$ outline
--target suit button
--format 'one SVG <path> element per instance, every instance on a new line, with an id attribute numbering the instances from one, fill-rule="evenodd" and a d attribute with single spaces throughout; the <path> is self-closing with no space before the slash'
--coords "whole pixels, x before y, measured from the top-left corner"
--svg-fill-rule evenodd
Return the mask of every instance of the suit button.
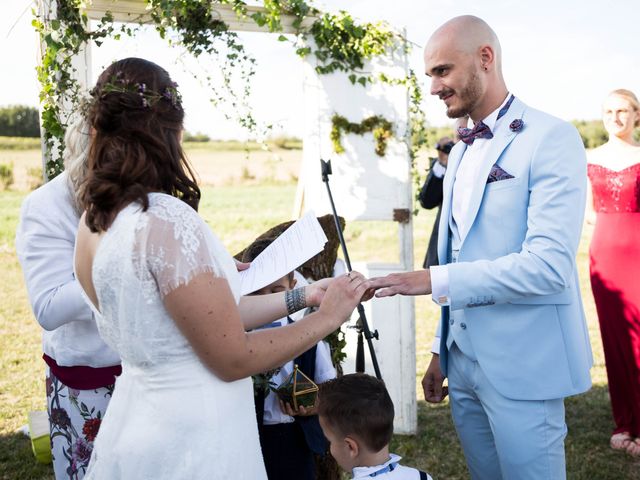
<path id="1" fill-rule="evenodd" d="M 450 319 L 450 325 L 454 325 L 455 322 L 454 319 Z"/>
<path id="2" fill-rule="evenodd" d="M 466 329 L 467 326 L 466 325 L 463 321 L 460 325 L 460 326 L 463 330 Z"/>

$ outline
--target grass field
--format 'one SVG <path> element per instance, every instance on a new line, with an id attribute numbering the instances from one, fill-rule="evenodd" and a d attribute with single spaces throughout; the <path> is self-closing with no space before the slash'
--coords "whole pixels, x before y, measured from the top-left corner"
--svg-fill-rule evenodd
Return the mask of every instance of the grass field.
<path id="1" fill-rule="evenodd" d="M 36 464 L 26 438 L 14 432 L 26 421 L 28 410 L 44 409 L 44 365 L 41 359 L 40 330 L 30 311 L 21 272 L 15 255 L 14 238 L 21 202 L 27 193 L 23 187 L 27 169 L 39 164 L 39 151 L 29 150 L 16 152 L 0 151 L 0 164 L 12 158 L 17 176 L 15 190 L 0 192 L 0 425 L 0 479 L 53 479 L 50 467 Z M 221 152 L 201 149 L 189 149 L 189 154 L 204 183 L 201 213 L 232 253 L 238 251 L 264 230 L 290 218 L 295 191 L 299 151 L 252 152 L 248 160 L 242 152 Z M 595 361 L 592 373 L 594 386 L 589 393 L 566 400 L 569 434 L 566 444 L 569 479 L 591 480 L 640 479 L 640 463 L 609 449 L 608 441 L 612 425 L 602 351 L 593 302 L 589 289 L 587 248 L 590 232 L 584 231 L 578 262 Z M 404 457 L 404 462 L 429 471 L 435 479 L 465 479 L 468 475 L 446 404 L 435 406 L 425 404 L 419 387 L 419 431 L 415 437 L 396 436 L 392 450 Z M 394 262 L 397 251 L 396 227 L 378 222 L 353 222 L 347 226 L 346 236 L 352 261 Z M 437 311 L 427 298 L 417 298 L 416 303 L 417 385 L 430 357 L 429 351 L 436 322 Z M 433 212 L 422 211 L 414 220 L 415 267 L 421 264 L 433 220 Z M 245 167 L 251 175 L 242 175 Z"/>

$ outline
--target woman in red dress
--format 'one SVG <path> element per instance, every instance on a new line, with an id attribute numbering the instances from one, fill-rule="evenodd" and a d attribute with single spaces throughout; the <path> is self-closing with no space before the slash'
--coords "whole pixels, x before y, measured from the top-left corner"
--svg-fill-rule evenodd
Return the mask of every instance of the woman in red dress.
<path id="1" fill-rule="evenodd" d="M 634 94 L 627 90 L 615 90 L 609 94 L 603 106 L 603 121 L 610 138 L 607 143 L 591 152 L 589 156 L 588 175 L 592 188 L 593 200 L 586 203 L 594 210 L 587 213 L 587 221 L 596 220 L 590 250 L 590 278 L 601 330 L 612 409 L 615 425 L 610 444 L 613 449 L 626 451 L 635 457 L 640 457 L 640 143 L 634 140 L 634 131 L 640 124 L 640 104 Z"/>

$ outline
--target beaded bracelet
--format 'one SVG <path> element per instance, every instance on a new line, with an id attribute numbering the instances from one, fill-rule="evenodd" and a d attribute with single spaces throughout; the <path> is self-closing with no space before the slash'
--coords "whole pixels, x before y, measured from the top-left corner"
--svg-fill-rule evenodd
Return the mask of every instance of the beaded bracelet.
<path id="1" fill-rule="evenodd" d="M 292 314 L 299 310 L 304 309 L 307 305 L 305 295 L 305 287 L 300 287 L 285 292 L 285 301 L 287 309 L 288 314 Z"/>

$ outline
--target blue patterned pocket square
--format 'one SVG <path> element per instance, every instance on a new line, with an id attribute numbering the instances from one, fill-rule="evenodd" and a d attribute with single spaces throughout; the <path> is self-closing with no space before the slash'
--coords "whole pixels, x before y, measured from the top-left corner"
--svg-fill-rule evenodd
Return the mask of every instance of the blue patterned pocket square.
<path id="1" fill-rule="evenodd" d="M 494 164 L 491 169 L 487 179 L 487 184 L 504 180 L 515 178 L 496 164 Z"/>

